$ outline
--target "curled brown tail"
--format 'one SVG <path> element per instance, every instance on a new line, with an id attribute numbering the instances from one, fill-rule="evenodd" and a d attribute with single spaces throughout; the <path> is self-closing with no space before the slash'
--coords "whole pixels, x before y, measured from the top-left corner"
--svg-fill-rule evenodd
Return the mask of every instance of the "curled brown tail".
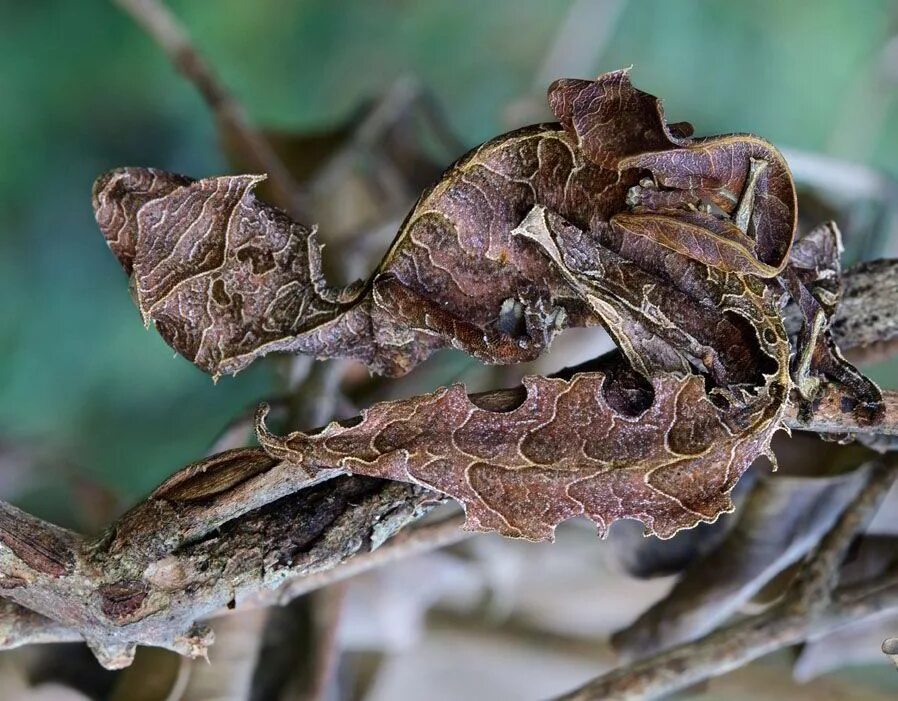
<path id="1" fill-rule="evenodd" d="M 240 371 L 257 357 L 273 351 L 297 351 L 320 356 L 352 356 L 367 362 L 374 353 L 366 304 L 360 304 L 362 285 L 330 289 L 322 278 L 320 250 L 315 231 L 291 220 L 285 213 L 255 198 L 253 188 L 264 176 L 251 175 L 229 176 L 195 180 L 148 168 L 122 168 L 104 174 L 94 183 L 93 200 L 97 221 L 113 253 L 131 276 L 136 300 L 145 323 L 154 322 L 163 338 L 179 353 L 213 376 Z"/>

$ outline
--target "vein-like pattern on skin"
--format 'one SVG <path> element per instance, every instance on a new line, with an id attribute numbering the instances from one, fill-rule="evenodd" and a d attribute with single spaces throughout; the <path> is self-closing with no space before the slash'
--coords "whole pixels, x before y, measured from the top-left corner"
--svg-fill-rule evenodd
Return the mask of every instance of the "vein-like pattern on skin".
<path id="1" fill-rule="evenodd" d="M 176 350 L 213 375 L 235 372 L 272 350 L 357 358 L 379 374 L 400 375 L 443 346 L 459 348 L 487 363 L 517 363 L 537 358 L 566 327 L 604 325 L 624 356 L 615 366 L 565 379 L 527 378 L 524 402 L 510 413 L 477 408 L 459 385 L 424 396 L 373 406 L 351 427 L 332 424 L 319 433 L 275 436 L 259 423 L 260 442 L 272 455 L 314 471 L 325 468 L 416 483 L 452 496 L 466 507 L 468 528 L 546 540 L 560 521 L 580 514 L 591 518 L 603 533 L 618 518 L 636 518 L 662 538 L 730 510 L 729 491 L 755 458 L 767 455 L 794 384 L 808 403 L 824 381 L 838 382 L 858 420 L 876 421 L 883 411 L 879 390 L 841 357 L 827 329 L 839 295 L 838 246 L 826 229 L 798 243 L 790 263 L 797 217 L 795 190 L 787 164 L 773 145 L 751 134 L 693 138 L 688 124 L 667 124 L 659 99 L 633 88 L 625 70 L 588 80 L 560 80 L 549 87 L 549 102 L 560 123 L 529 126 L 481 144 L 449 168 L 413 207 L 380 265 L 367 281 L 336 289 L 324 281 L 316 233 L 253 195 L 259 176 L 228 176 L 195 181 L 145 168 L 121 169 L 98 179 L 94 195 L 98 223 L 132 281 L 141 313 Z M 795 354 L 783 324 L 782 304 L 788 294 L 798 303 L 806 326 Z"/>

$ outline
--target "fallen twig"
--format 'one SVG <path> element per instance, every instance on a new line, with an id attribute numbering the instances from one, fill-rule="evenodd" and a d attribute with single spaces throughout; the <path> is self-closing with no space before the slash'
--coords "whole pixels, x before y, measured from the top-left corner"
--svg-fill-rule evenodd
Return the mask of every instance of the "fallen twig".
<path id="1" fill-rule="evenodd" d="M 760 614 L 746 618 L 703 637 L 614 670 L 559 698 L 565 701 L 587 701 L 611 699 L 650 699 L 660 697 L 738 668 L 771 652 L 802 641 L 811 633 L 816 633 L 862 617 L 864 613 L 898 606 L 898 581 L 893 573 L 879 581 L 832 594 L 839 567 L 855 535 L 873 513 L 893 483 L 896 458 L 891 457 L 871 468 L 869 481 L 825 537 L 800 572 L 781 602 Z"/>

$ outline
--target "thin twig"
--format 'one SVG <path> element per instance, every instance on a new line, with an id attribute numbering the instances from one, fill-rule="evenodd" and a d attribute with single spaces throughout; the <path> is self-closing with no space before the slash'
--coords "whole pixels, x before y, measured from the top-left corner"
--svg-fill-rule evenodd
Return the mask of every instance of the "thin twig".
<path id="1" fill-rule="evenodd" d="M 878 583 L 859 596 L 858 588 L 831 596 L 841 562 L 854 537 L 872 515 L 894 481 L 896 457 L 891 457 L 871 468 L 869 480 L 852 503 L 843 513 L 812 555 L 780 603 L 763 612 L 711 633 L 693 642 L 685 643 L 629 665 L 612 670 L 559 699 L 563 701 L 594 701 L 609 699 L 654 699 L 740 667 L 771 652 L 802 641 L 812 632 L 859 618 L 862 612 L 864 595 L 876 598 L 880 609 L 898 607 L 898 587 L 893 573 L 884 583 Z"/>
<path id="2" fill-rule="evenodd" d="M 172 63 L 198 90 L 222 128 L 233 136 L 243 158 L 254 168 L 268 175 L 279 203 L 297 220 L 304 221 L 306 212 L 305 201 L 299 186 L 266 138 L 251 126 L 245 109 L 226 88 L 193 45 L 186 29 L 166 6 L 157 0 L 114 0 L 160 47 Z"/>

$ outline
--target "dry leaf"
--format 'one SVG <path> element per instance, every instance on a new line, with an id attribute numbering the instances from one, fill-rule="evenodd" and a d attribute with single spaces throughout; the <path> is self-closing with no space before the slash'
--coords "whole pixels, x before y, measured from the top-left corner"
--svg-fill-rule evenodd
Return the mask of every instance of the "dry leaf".
<path id="1" fill-rule="evenodd" d="M 360 422 L 347 428 L 334 422 L 317 434 L 294 433 L 281 439 L 260 427 L 260 442 L 270 454 L 314 470 L 332 466 L 354 473 L 416 483 L 452 496 L 466 506 L 467 528 L 536 540 L 550 539 L 558 522 L 583 514 L 595 522 L 602 533 L 618 518 L 640 519 L 650 532 L 665 538 L 700 521 L 712 521 L 732 507 L 727 493 L 752 461 L 767 450 L 777 415 L 766 415 L 761 425 L 733 435 L 706 394 L 703 381 L 697 376 L 662 375 L 653 380 L 654 401 L 646 408 L 628 412 L 618 390 L 626 385 L 613 375 L 599 372 L 575 375 L 571 380 L 526 377 L 527 396 L 517 409 L 501 412 L 477 407 L 460 384 L 415 398 L 377 404 L 363 413 Z"/>

